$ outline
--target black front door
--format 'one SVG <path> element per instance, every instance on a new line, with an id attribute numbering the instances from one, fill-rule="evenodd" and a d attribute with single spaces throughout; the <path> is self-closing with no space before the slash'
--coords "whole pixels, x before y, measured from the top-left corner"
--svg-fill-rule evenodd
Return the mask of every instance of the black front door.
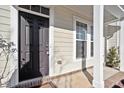
<path id="1" fill-rule="evenodd" d="M 19 81 L 21 81 L 38 77 L 44 76 L 49 74 L 49 65 L 48 61 L 49 43 L 49 19 L 47 18 L 42 17 L 38 16 L 23 12 L 19 12 Z"/>

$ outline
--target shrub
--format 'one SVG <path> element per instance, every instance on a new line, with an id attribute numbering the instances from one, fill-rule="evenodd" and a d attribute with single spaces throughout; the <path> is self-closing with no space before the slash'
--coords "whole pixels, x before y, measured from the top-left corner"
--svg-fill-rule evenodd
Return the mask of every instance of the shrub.
<path id="1" fill-rule="evenodd" d="M 11 72 L 11 71 L 7 71 L 7 64 L 8 66 L 10 59 L 15 52 L 16 52 L 16 48 L 13 48 L 14 44 L 13 42 L 8 42 L 2 38 L 0 38 L 0 57 L 4 57 L 5 59 L 5 63 L 3 64 L 5 64 L 0 74 L 0 87 L 6 83 L 2 84 L 4 83 L 2 83 L 2 79 L 6 78 Z M 7 72 L 7 75 L 6 72 L 5 74 L 6 70 Z M 9 82 L 5 82 L 7 83 Z"/>
<path id="2" fill-rule="evenodd" d="M 113 48 L 109 49 L 109 51 L 107 55 L 107 60 L 106 65 L 111 67 L 115 67 L 113 68 L 118 67 L 119 67 L 120 62 L 118 52 L 117 54 L 117 49 L 115 47 L 111 47 Z"/>

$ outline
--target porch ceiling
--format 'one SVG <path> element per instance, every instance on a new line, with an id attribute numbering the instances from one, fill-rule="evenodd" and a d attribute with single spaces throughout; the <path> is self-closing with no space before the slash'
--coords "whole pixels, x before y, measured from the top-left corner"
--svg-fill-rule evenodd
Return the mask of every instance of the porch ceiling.
<path id="1" fill-rule="evenodd" d="M 119 6 L 117 5 L 106 5 L 105 8 L 105 10 L 112 14 L 114 16 L 119 19 L 122 19 L 124 16 L 124 5 Z"/>
<path id="2" fill-rule="evenodd" d="M 89 20 L 92 20 L 93 18 L 93 6 L 91 5 L 67 5 L 63 6 L 65 7 L 72 10 L 73 11 L 77 12 L 78 14 L 82 15 Z"/>
<path id="3" fill-rule="evenodd" d="M 124 5 L 120 5 L 120 7 L 117 5 L 107 5 L 103 6 L 105 7 L 104 11 L 105 9 L 104 14 L 104 22 L 107 23 L 115 20 L 124 18 Z M 65 7 L 71 10 L 76 12 L 86 18 L 90 21 L 94 20 L 93 19 L 93 5 L 63 5 L 63 7 Z M 49 7 L 51 6 L 46 6 Z"/>
<path id="4" fill-rule="evenodd" d="M 67 5 L 63 6 L 65 7 L 72 10 L 73 11 L 74 11 L 80 14 L 86 18 L 91 21 L 93 20 L 93 5 Z M 113 20 L 117 19 L 117 16 L 113 15 L 110 11 L 109 12 L 107 8 L 105 8 L 104 15 L 104 22 L 109 22 Z"/>
<path id="5" fill-rule="evenodd" d="M 104 12 L 104 22 L 107 23 L 117 19 L 117 17 L 113 15 L 105 9 Z"/>

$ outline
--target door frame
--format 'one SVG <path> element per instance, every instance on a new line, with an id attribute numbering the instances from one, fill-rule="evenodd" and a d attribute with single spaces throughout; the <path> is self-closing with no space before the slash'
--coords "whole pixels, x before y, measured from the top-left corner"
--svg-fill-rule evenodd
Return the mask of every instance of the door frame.
<path id="1" fill-rule="evenodd" d="M 25 9 L 19 8 L 19 7 L 15 5 L 11 5 L 13 6 L 10 6 L 11 16 L 11 21 L 10 19 L 11 23 L 11 32 L 10 39 L 13 43 L 14 42 L 16 49 L 19 50 L 19 35 L 18 30 L 19 32 L 19 11 L 21 11 L 29 13 L 40 16 L 49 18 L 49 75 L 47 76 L 51 76 L 53 75 L 54 61 L 54 6 L 49 6 L 50 11 L 50 15 L 48 16 L 44 16 L 43 14 L 39 14 L 34 12 L 28 11 Z M 15 75 L 14 80 L 14 82 L 12 82 L 14 85 L 19 83 L 19 54 L 18 51 L 15 55 L 14 65 L 12 62 L 10 63 L 12 63 L 11 66 L 16 65 L 16 68 L 14 68 L 16 71 L 14 77 Z"/>

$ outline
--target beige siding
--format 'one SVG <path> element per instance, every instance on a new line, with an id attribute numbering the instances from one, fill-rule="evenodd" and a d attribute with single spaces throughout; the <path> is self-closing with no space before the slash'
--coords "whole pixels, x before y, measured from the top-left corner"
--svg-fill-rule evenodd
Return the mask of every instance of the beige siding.
<path id="1" fill-rule="evenodd" d="M 54 73 L 55 75 L 58 74 L 64 73 L 80 69 L 82 68 L 82 62 L 73 62 L 73 49 L 74 51 L 73 43 L 74 45 L 73 40 L 73 27 L 74 29 L 73 25 L 74 17 L 72 16 L 77 16 L 83 19 L 83 15 L 77 14 L 76 12 L 62 6 L 57 6 L 56 8 L 55 6 L 55 11 L 54 28 L 55 26 L 54 31 L 54 63 L 55 61 L 54 65 L 55 69 L 54 67 Z M 58 64 L 59 61 L 63 62 L 61 63 L 63 64 Z"/>
<path id="2" fill-rule="evenodd" d="M 0 5 L 0 35 L 2 35 L 3 38 L 7 40 L 10 40 L 10 6 L 2 6 L 2 5 Z M 5 61 L 5 56 L 0 57 L 0 72 L 3 71 L 3 69 L 5 67 L 5 63 L 7 62 Z M 7 74 L 7 71 L 9 68 L 8 66 L 6 71 Z M 9 65 L 8 65 L 9 66 Z"/>
<path id="3" fill-rule="evenodd" d="M 0 8 L 0 12 L 1 10 L 0 16 L 6 17 L 10 17 L 10 12 L 9 14 L 10 10 L 8 10 Z"/>
<path id="4" fill-rule="evenodd" d="M 0 22 L 1 24 L 5 24 L 9 25 L 10 23 L 10 18 L 2 16 L 0 16 Z"/>
<path id="5" fill-rule="evenodd" d="M 72 61 L 73 57 L 73 29 L 72 24 L 73 26 L 72 18 L 73 18 L 70 12 L 68 12 L 70 11 L 66 9 L 59 6 L 58 5 L 55 9 L 55 23 L 54 38 L 54 54 L 55 58 L 54 56 L 55 60 L 55 73 L 58 74 L 62 73 L 66 66 L 72 62 L 73 60 Z M 57 64 L 58 61 L 62 61 L 62 64 Z"/>
<path id="6" fill-rule="evenodd" d="M 0 9 L 2 9 L 6 11 L 10 11 L 10 7 L 7 5 L 2 5 L 1 4 Z"/>
<path id="7" fill-rule="evenodd" d="M 108 40 L 108 49 L 110 49 L 112 47 L 118 47 L 119 43 L 118 41 L 119 37 L 118 36 L 118 32 L 114 33 L 112 37 L 109 39 Z"/>
<path id="8" fill-rule="evenodd" d="M 119 35 L 120 33 L 119 29 L 120 31 L 119 26 L 119 22 L 114 22 L 113 24 L 112 22 L 110 26 L 106 26 L 105 31 L 107 39 L 107 50 L 111 48 L 112 47 L 118 47 L 119 45 L 119 40 L 120 42 L 119 37 L 120 39 Z M 117 26 L 117 24 L 118 24 L 118 25 Z"/>
<path id="9" fill-rule="evenodd" d="M 10 37 L 10 7 L 8 6 L 2 6 L 1 4 L 0 9 L 0 35 L 4 36 L 2 37 L 5 38 L 9 39 Z"/>
<path id="10" fill-rule="evenodd" d="M 9 32 L 10 28 L 10 26 L 9 25 L 1 24 L 0 25 L 0 31 Z"/>

